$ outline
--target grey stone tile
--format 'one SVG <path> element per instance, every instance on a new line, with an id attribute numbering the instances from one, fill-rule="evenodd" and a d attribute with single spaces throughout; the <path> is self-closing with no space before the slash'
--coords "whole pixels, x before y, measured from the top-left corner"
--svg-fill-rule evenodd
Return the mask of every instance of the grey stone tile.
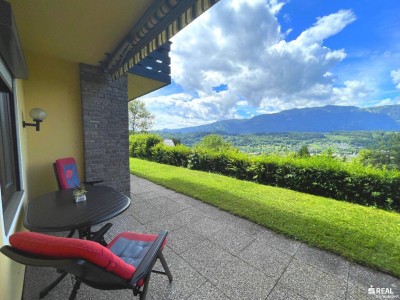
<path id="1" fill-rule="evenodd" d="M 176 230 L 174 230 L 169 233 L 167 246 L 177 253 L 180 254 L 184 252 L 195 245 L 199 243 L 205 239 L 205 237 L 197 233 L 185 226 L 182 227 Z"/>
<path id="2" fill-rule="evenodd" d="M 228 215 L 224 217 L 221 221 L 226 227 L 234 231 L 243 233 L 249 235 L 257 235 L 261 233 L 261 232 L 266 229 L 250 221 L 240 217 L 227 213 Z"/>
<path id="3" fill-rule="evenodd" d="M 263 228 L 260 232 L 261 233 L 257 236 L 257 240 L 263 241 L 267 245 L 280 251 L 292 256 L 296 253 L 299 248 L 301 244 L 301 243 L 297 241 L 276 233 L 270 230 L 266 229 Z"/>
<path id="4" fill-rule="evenodd" d="M 126 231 L 134 231 L 139 233 L 143 233 L 145 230 L 144 226 L 135 219 L 132 215 L 128 215 L 124 213 L 116 218 L 115 218 L 110 221 L 113 225 L 109 230 L 108 232 L 109 236 L 113 238 L 120 233 Z"/>
<path id="5" fill-rule="evenodd" d="M 45 268 L 28 266 L 26 269 L 25 277 L 23 294 L 22 299 L 28 300 L 35 299 L 39 299 L 39 294 L 42 289 L 46 287 L 56 279 L 58 278 L 60 274 L 56 272 L 56 270 L 52 268 Z M 67 275 L 56 287 L 52 289 L 46 297 L 48 299 L 68 299 L 70 293 L 72 289 L 71 275 Z"/>
<path id="6" fill-rule="evenodd" d="M 276 282 L 275 280 L 269 277 L 237 258 L 233 259 L 235 260 L 230 261 L 218 272 L 210 278 L 210 282 L 230 298 L 235 299 L 265 299 L 274 286 Z"/>
<path id="7" fill-rule="evenodd" d="M 206 282 L 203 286 L 199 287 L 196 292 L 191 295 L 188 299 L 189 300 L 226 300 L 230 299 L 209 282 Z"/>
<path id="8" fill-rule="evenodd" d="M 135 212 L 134 216 L 140 223 L 144 225 L 152 221 L 163 218 L 165 215 L 166 217 L 166 213 L 162 211 L 155 208 L 150 208 L 148 209 L 142 209 Z"/>
<path id="9" fill-rule="evenodd" d="M 111 300 L 115 299 L 122 300 L 131 300 L 133 299 L 133 295 L 131 290 L 125 289 L 127 290 L 101 290 L 95 289 L 84 284 L 82 284 L 77 296 L 76 300 L 84 299 L 95 300 L 99 299 L 100 300 Z M 69 298 L 62 298 L 64 299 L 68 299 Z"/>
<path id="10" fill-rule="evenodd" d="M 251 244 L 239 254 L 239 257 L 260 271 L 269 276 L 276 278 L 280 277 L 284 270 L 286 269 L 292 258 L 292 257 L 280 251 L 270 247 L 270 245 L 265 243 L 265 241 L 261 240 L 257 240 Z"/>
<path id="11" fill-rule="evenodd" d="M 307 299 L 303 297 L 292 291 L 286 287 L 281 285 L 282 284 L 277 284 L 271 292 L 267 298 L 267 300 L 305 300 Z"/>
<path id="12" fill-rule="evenodd" d="M 353 284 L 349 282 L 347 288 L 346 296 L 346 300 L 368 300 L 372 298 L 372 296 L 369 296 L 368 298 L 368 288 Z M 374 298 L 376 297 L 374 296 L 373 296 Z"/>
<path id="13" fill-rule="evenodd" d="M 255 240 L 254 236 L 249 235 L 239 232 L 235 232 L 231 230 L 227 229 L 222 229 L 209 237 L 214 243 L 224 249 L 233 254 L 237 254 L 250 244 Z"/>
<path id="14" fill-rule="evenodd" d="M 190 224 L 190 228 L 200 234 L 207 237 L 210 237 L 222 229 L 223 229 L 223 225 L 222 225 L 218 222 L 206 217 L 204 217 Z"/>
<path id="15" fill-rule="evenodd" d="M 313 247 L 302 244 L 299 249 L 295 255 L 296 258 L 319 269 L 330 273 L 340 279 L 347 281 L 348 276 L 349 272 L 349 262 L 339 256 L 323 250 Z"/>
<path id="16" fill-rule="evenodd" d="M 168 197 L 177 202 L 181 204 L 185 205 L 189 207 L 193 207 L 198 205 L 202 203 L 201 201 L 188 196 L 181 194 L 177 193 L 175 194 L 170 194 Z"/>
<path id="17" fill-rule="evenodd" d="M 200 202 L 195 208 L 199 210 L 207 217 L 214 220 L 220 220 L 226 218 L 230 215 L 228 212 L 221 210 L 218 208 L 208 204 Z"/>
<path id="18" fill-rule="evenodd" d="M 180 257 L 166 247 L 163 252 L 173 278 L 173 282 L 169 283 L 167 277 L 162 275 L 156 274 L 152 275 L 150 280 L 149 291 L 150 295 L 155 299 L 159 300 L 164 299 L 186 299 L 191 295 L 206 282 L 206 279 L 202 276 Z"/>
<path id="19" fill-rule="evenodd" d="M 138 199 L 141 200 L 145 201 L 149 201 L 153 199 L 162 196 L 160 195 L 161 193 L 157 190 L 152 190 L 154 191 L 149 191 L 145 193 L 143 193 L 137 196 Z"/>
<path id="20" fill-rule="evenodd" d="M 160 219 L 155 220 L 144 225 L 146 227 L 146 231 L 149 232 L 158 232 L 161 230 L 166 230 L 170 232 L 184 226 L 185 223 L 180 219 L 175 217 L 173 214 L 171 218 L 171 216 L 166 216 Z"/>
<path id="21" fill-rule="evenodd" d="M 371 287 L 378 288 L 391 288 L 394 294 L 400 298 L 400 279 L 394 277 L 389 275 L 354 263 L 350 263 L 349 278 L 349 282 L 360 286 L 367 289 Z"/>
<path id="22" fill-rule="evenodd" d="M 184 222 L 186 224 L 191 224 L 199 220 L 204 217 L 203 213 L 200 211 L 192 207 L 190 207 L 188 208 L 178 212 L 172 216 L 170 217 L 174 218 L 174 217 L 178 218 Z"/>
<path id="23" fill-rule="evenodd" d="M 208 240 L 205 240 L 194 246 L 180 256 L 202 275 L 207 278 L 209 278 L 226 265 L 226 263 L 234 259 L 234 257 L 230 254 L 224 250 L 216 246 L 215 244 Z"/>
<path id="24" fill-rule="evenodd" d="M 341 300 L 346 298 L 347 283 L 338 279 L 331 275 L 323 272 L 294 258 L 291 262 L 278 282 L 284 286 L 286 286 L 300 295 L 308 299 L 327 300 Z"/>
<path id="25" fill-rule="evenodd" d="M 142 199 L 140 199 L 134 202 L 131 202 L 131 204 L 125 213 L 130 214 L 135 217 L 138 213 L 142 211 L 154 209 L 154 207 Z"/>
<path id="26" fill-rule="evenodd" d="M 158 205 L 155 207 L 158 209 L 165 212 L 168 215 L 176 213 L 183 210 L 187 208 L 187 206 L 183 205 L 168 198 L 164 197 L 157 198 L 159 199 L 162 198 L 166 200 L 165 202 Z"/>

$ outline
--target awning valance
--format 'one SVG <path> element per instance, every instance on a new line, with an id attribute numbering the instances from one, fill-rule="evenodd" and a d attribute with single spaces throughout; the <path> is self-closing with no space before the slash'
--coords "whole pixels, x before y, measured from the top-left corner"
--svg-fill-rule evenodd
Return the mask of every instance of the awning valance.
<path id="1" fill-rule="evenodd" d="M 106 67 L 113 75 L 114 80 L 123 75 L 145 58 L 152 52 L 160 47 L 168 41 L 182 29 L 220 0 L 163 0 L 154 4 L 134 27 L 115 52 L 111 55 Z"/>

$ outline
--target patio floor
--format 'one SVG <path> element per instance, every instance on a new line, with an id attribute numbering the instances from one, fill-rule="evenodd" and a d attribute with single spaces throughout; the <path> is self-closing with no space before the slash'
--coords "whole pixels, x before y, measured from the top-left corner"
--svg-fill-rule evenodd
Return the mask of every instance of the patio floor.
<path id="1" fill-rule="evenodd" d="M 372 295 L 368 295 L 368 288 L 391 288 L 394 294 L 391 299 L 400 299 L 400 280 L 391 276 L 370 269 L 348 261 L 331 253 L 317 249 L 275 233 L 244 219 L 237 217 L 194 199 L 167 189 L 138 177 L 131 176 L 132 205 L 124 214 L 112 220 L 114 226 L 110 229 L 109 238 L 120 232 L 127 230 L 150 233 L 156 233 L 163 228 L 169 230 L 168 243 L 164 253 L 175 281 L 171 285 L 165 276 L 153 274 L 150 283 L 148 299 L 213 299 L 241 299 L 295 300 L 306 299 L 331 300 L 385 299 Z M 26 272 L 24 292 L 24 299 L 38 299 L 39 290 L 57 277 L 57 273 L 50 269 L 29 267 Z M 83 285 L 76 299 L 134 299 L 130 291 L 99 291 Z M 67 299 L 72 288 L 72 281 L 68 276 L 44 299 Z"/>

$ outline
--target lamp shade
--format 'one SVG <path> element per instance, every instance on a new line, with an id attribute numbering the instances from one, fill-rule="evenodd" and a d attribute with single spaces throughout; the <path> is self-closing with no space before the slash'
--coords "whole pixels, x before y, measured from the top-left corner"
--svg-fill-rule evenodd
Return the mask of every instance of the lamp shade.
<path id="1" fill-rule="evenodd" d="M 39 108 L 33 108 L 29 113 L 30 117 L 34 120 L 37 120 L 42 121 L 47 117 L 47 113 L 43 110 Z"/>

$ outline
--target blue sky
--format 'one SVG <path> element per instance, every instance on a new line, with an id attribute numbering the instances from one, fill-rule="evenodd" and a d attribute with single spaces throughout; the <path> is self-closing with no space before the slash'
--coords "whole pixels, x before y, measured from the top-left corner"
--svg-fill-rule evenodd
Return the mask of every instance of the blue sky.
<path id="1" fill-rule="evenodd" d="M 362 107 L 400 103 L 400 17 L 400 0 L 334 0 L 250 0 L 221 0 L 214 6 L 172 39 L 171 61 L 172 85 L 142 97 L 148 108 L 156 117 L 155 129 L 184 127 L 205 124 L 224 119 L 247 118 L 260 114 L 277 112 L 287 109 L 329 105 L 353 105 Z"/>

